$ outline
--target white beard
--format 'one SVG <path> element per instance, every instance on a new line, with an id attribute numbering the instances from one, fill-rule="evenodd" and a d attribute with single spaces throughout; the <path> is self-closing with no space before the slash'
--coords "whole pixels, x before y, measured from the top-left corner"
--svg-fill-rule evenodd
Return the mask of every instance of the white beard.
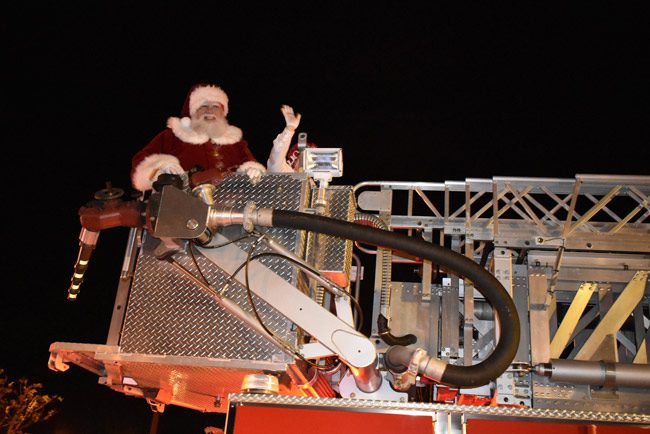
<path id="1" fill-rule="evenodd" d="M 223 136 L 227 129 L 229 124 L 225 117 L 218 117 L 213 120 L 208 121 L 203 119 L 204 118 L 191 119 L 191 128 L 198 133 L 207 134 L 210 139 L 215 139 Z"/>

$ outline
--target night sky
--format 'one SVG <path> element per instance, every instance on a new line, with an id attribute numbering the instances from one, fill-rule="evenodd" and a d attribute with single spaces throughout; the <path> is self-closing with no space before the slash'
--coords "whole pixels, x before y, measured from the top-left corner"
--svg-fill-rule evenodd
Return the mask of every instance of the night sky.
<path id="1" fill-rule="evenodd" d="M 230 123 L 241 128 L 256 158 L 265 162 L 273 139 L 285 126 L 279 107 L 288 103 L 304 116 L 300 128 L 320 147 L 343 147 L 345 174 L 334 183 L 347 186 L 365 180 L 438 181 L 505 176 L 573 178 L 577 173 L 650 175 L 650 57 L 648 52 L 650 9 L 645 2 L 603 2 L 566 5 L 541 3 L 496 8 L 481 2 L 454 8 L 426 3 L 375 2 L 360 6 L 268 2 L 265 6 L 217 2 L 198 5 L 183 3 L 146 9 L 99 2 L 103 5 L 59 4 L 4 7 L 2 17 L 4 150 L 5 186 L 5 282 L 0 310 L 0 365 L 11 378 L 26 376 L 65 398 L 58 416 L 32 433 L 147 433 L 152 414 L 144 400 L 127 397 L 97 384 L 97 377 L 73 365 L 67 373 L 51 373 L 46 366 L 51 342 L 105 343 L 128 229 L 119 228 L 102 232 L 77 303 L 67 302 L 66 294 L 78 248 L 79 223 L 77 210 L 109 181 L 130 193 L 130 157 L 164 127 L 168 116 L 177 116 L 191 84 L 213 81 L 230 95 Z M 168 406 L 161 419 L 160 433 L 200 433 L 204 425 L 221 423 L 223 418 Z"/>

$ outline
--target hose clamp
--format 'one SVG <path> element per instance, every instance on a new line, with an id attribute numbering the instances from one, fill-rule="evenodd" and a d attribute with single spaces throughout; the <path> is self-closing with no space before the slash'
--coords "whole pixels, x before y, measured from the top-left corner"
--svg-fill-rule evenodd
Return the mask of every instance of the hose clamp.
<path id="1" fill-rule="evenodd" d="M 254 229 L 254 216 L 256 212 L 257 208 L 255 203 L 249 200 L 246 204 L 243 210 L 243 224 L 242 222 L 243 227 L 246 232 L 251 233 Z"/>

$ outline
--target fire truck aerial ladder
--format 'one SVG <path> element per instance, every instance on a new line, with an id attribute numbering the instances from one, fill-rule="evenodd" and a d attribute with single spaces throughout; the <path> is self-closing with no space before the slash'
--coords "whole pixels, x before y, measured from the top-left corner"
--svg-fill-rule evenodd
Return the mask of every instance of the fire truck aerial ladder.
<path id="1" fill-rule="evenodd" d="M 150 195 L 124 201 L 121 190 L 109 185 L 79 210 L 81 224 L 80 251 L 67 297 L 83 304 L 83 278 L 101 231 L 122 225 L 130 228 L 106 344 L 56 342 L 51 345 L 49 367 L 64 372 L 72 363 L 98 375 L 100 383 L 124 394 L 144 398 L 156 412 L 168 405 L 228 414 L 227 432 L 250 431 L 254 412 L 293 412 L 303 424 L 325 417 L 332 423 L 372 430 L 373 422 L 388 428 L 398 419 L 414 432 L 462 432 L 486 421 L 541 422 L 635 426 L 650 424 L 650 286 L 650 176 L 576 175 L 574 179 L 503 177 L 440 182 L 367 181 L 354 186 L 336 185 L 332 180 L 343 173 L 341 149 L 304 149 L 300 172 L 289 174 L 267 174 L 255 185 L 244 175 L 203 172 L 160 176 Z M 364 284 L 372 294 L 371 303 L 360 302 L 361 280 L 365 271 Z M 363 331 L 364 317 L 370 317 L 370 331 Z M 293 429 L 285 418 L 281 430 Z M 315 422 L 309 432 L 322 432 Z"/>

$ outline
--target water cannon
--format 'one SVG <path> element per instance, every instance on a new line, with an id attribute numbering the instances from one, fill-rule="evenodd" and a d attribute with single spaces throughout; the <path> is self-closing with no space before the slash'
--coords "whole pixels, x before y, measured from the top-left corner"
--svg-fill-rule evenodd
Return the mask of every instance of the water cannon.
<path id="1" fill-rule="evenodd" d="M 68 300 L 75 301 L 80 291 L 80 287 L 87 269 L 91 255 L 96 246 L 101 230 L 120 226 L 133 227 L 141 227 L 144 223 L 144 202 L 137 200 L 123 201 L 124 190 L 113 187 L 110 182 L 106 182 L 106 187 L 96 192 L 93 199 L 79 209 L 80 222 L 82 227 L 79 237 L 79 251 L 67 296 Z"/>

